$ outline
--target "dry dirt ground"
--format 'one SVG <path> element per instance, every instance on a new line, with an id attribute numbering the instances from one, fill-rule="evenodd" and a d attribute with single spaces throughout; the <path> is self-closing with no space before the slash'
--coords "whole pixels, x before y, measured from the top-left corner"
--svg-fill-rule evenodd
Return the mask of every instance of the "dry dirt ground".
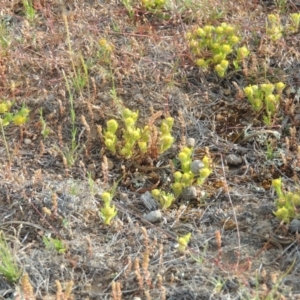
<path id="1" fill-rule="evenodd" d="M 166 9 L 156 14 L 145 10 L 138 1 L 67 0 L 33 0 L 35 15 L 31 20 L 22 0 L 1 0 L 0 4 L 1 36 L 0 75 L 1 100 L 14 100 L 13 111 L 25 104 L 30 110 L 29 121 L 21 128 L 11 125 L 5 128 L 11 163 L 8 159 L 2 134 L 1 140 L 0 227 L 23 274 L 27 274 L 33 292 L 22 277 L 13 284 L 0 276 L 0 299 L 7 299 L 233 299 L 300 299 L 300 239 L 287 224 L 281 224 L 274 215 L 276 195 L 271 187 L 271 180 L 282 176 L 285 189 L 294 191 L 299 183 L 299 158 L 300 36 L 298 32 L 271 43 L 266 36 L 265 27 L 267 13 L 279 13 L 284 23 L 288 14 L 299 10 L 297 1 L 238 1 L 225 0 L 171 1 Z M 97 132 L 97 125 L 104 127 L 108 119 L 118 117 L 118 98 L 125 106 L 140 113 L 140 124 L 146 124 L 152 114 L 159 111 L 174 118 L 173 134 L 176 140 L 172 148 L 156 160 L 124 160 L 111 155 L 105 148 Z M 181 196 L 154 224 L 146 220 L 147 213 L 156 208 L 145 204 L 142 192 L 159 180 L 161 187 L 168 190 L 172 181 L 172 167 L 166 167 L 175 157 L 188 138 L 194 138 L 196 143 L 194 157 L 201 159 L 207 147 L 214 162 L 214 171 L 198 192 L 196 199 L 189 201 Z M 208 24 L 219 25 L 222 21 L 237 26 L 245 44 L 250 48 L 251 55 L 240 71 L 231 71 L 221 80 L 212 70 L 204 72 L 195 66 L 185 38 L 186 33 L 194 27 Z M 246 85 L 265 82 L 283 81 L 288 84 L 272 126 L 264 126 L 261 113 L 255 113 L 241 91 Z M 113 201 L 119 213 L 110 226 L 105 226 L 98 212 L 102 206 L 101 193 L 118 183 Z M 62 253 L 45 247 L 44 236 L 61 239 L 66 251 Z M 189 232 L 193 235 L 185 252 L 179 252 L 177 238 Z M 77 131 L 74 140 L 78 148 L 72 150 L 72 102 L 75 115 L 74 127 Z M 102 53 L 99 44 L 104 38 L 112 48 L 108 53 Z M 44 138 L 40 109 L 50 135 Z M 273 152 L 268 156 L 267 144 L 271 145 Z M 65 290 L 72 282 L 71 295 Z M 56 285 L 61 283 L 62 291 Z"/>

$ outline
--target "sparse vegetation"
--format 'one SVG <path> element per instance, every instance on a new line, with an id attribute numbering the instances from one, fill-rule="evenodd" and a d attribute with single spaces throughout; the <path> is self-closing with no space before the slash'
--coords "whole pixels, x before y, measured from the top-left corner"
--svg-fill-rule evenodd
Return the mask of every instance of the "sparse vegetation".
<path id="1" fill-rule="evenodd" d="M 248 99 L 251 104 L 253 109 L 257 112 L 261 111 L 264 107 L 266 113 L 263 117 L 264 122 L 267 126 L 272 124 L 272 119 L 277 111 L 279 107 L 280 102 L 282 93 L 285 87 L 285 83 L 279 82 L 275 84 L 261 84 L 260 86 L 256 85 L 249 86 L 243 89 Z M 274 89 L 277 92 L 274 95 Z"/>
<path id="2" fill-rule="evenodd" d="M 0 215 L 1 222 L 0 257 L 1 286 L 0 299 L 28 299 L 142 299 L 295 299 L 300 292 L 297 280 L 300 270 L 299 247 L 299 172 L 300 168 L 299 109 L 299 7 L 296 1 L 169 0 L 75 1 L 9 1 L 0 0 L 0 148 L 1 152 Z"/>
<path id="3" fill-rule="evenodd" d="M 63 242 L 59 239 L 49 237 L 45 236 L 43 236 L 43 241 L 45 245 L 46 249 L 50 250 L 54 250 L 61 254 L 65 253 L 67 249 Z"/>
<path id="4" fill-rule="evenodd" d="M 4 232 L 0 232 L 0 274 L 6 279 L 10 282 L 13 283 L 17 281 L 21 275 L 22 272 L 16 261 L 15 254 L 7 243 L 6 239 L 3 233 Z"/>
<path id="5" fill-rule="evenodd" d="M 282 180 L 283 179 L 280 178 L 272 180 L 272 185 L 274 188 L 276 192 L 278 198 L 276 201 L 276 207 L 277 209 L 274 213 L 277 218 L 289 224 L 291 220 L 300 216 L 299 212 L 300 202 L 300 194 L 299 190 L 295 192 L 283 192 L 282 184 Z"/>
<path id="6" fill-rule="evenodd" d="M 114 154 L 118 153 L 118 154 L 127 159 L 131 158 L 135 154 L 141 153 L 144 155 L 148 152 L 151 147 L 150 143 L 154 144 L 157 139 L 157 144 L 154 145 L 156 154 L 154 155 L 158 155 L 163 153 L 172 146 L 174 139 L 171 134 L 172 127 L 174 122 L 173 118 L 169 117 L 162 121 L 159 131 L 151 122 L 143 128 L 137 128 L 136 125 L 138 118 L 138 111 L 134 112 L 127 108 L 121 108 L 121 115 L 123 126 L 121 127 L 122 135 L 122 139 L 118 142 L 118 135 L 117 131 L 120 126 L 116 119 L 112 119 L 107 122 L 107 129 L 103 134 L 105 146 Z M 116 146 L 118 148 L 117 152 Z"/>
<path id="7" fill-rule="evenodd" d="M 111 202 L 112 202 L 112 194 L 109 192 L 104 192 L 102 195 L 102 199 L 104 203 L 104 205 L 102 209 L 100 211 L 102 219 L 103 218 L 105 226 L 106 225 L 110 225 L 112 219 L 117 215 L 117 211 L 115 207 Z"/>
<path id="8" fill-rule="evenodd" d="M 246 46 L 241 47 L 237 47 L 241 40 L 240 36 L 237 36 L 236 29 L 230 24 L 223 23 L 216 27 L 209 25 L 203 27 L 199 27 L 190 32 L 187 33 L 187 38 L 191 51 L 195 58 L 196 65 L 205 69 L 212 65 L 219 77 L 224 77 L 231 62 L 236 69 L 238 69 L 241 63 L 250 53 Z M 234 52 L 235 58 L 231 59 L 227 58 Z"/>

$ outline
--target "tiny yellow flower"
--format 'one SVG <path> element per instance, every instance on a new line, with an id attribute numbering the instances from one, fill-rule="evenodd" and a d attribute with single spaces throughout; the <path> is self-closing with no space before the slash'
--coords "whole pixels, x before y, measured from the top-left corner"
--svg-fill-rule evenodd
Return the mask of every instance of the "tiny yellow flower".
<path id="1" fill-rule="evenodd" d="M 152 196 L 156 199 L 158 199 L 158 198 L 160 195 L 160 190 L 158 189 L 153 189 L 151 192 Z"/>
<path id="2" fill-rule="evenodd" d="M 0 113 L 2 114 L 8 112 L 10 107 L 9 107 L 7 103 L 2 102 L 0 105 Z"/>
<path id="3" fill-rule="evenodd" d="M 221 65 L 223 69 L 227 69 L 229 64 L 230 63 L 226 60 L 222 60 L 220 64 Z"/>
<path id="4" fill-rule="evenodd" d="M 275 87 L 277 91 L 282 91 L 285 87 L 286 86 L 283 82 L 279 82 L 275 84 Z"/>
<path id="5" fill-rule="evenodd" d="M 102 199 L 105 203 L 109 204 L 112 199 L 111 193 L 109 192 L 104 192 L 101 197 L 102 197 Z"/>
<path id="6" fill-rule="evenodd" d="M 191 237 L 191 233 L 189 233 L 185 235 L 177 238 L 177 241 L 179 245 L 179 250 L 181 251 L 185 251 L 186 248 L 189 242 Z"/>
<path id="7" fill-rule="evenodd" d="M 26 122 L 26 117 L 20 115 L 16 115 L 13 119 L 14 124 L 20 126 L 25 124 Z"/>
<path id="8" fill-rule="evenodd" d="M 249 87 L 244 88 L 244 91 L 247 97 L 252 97 L 253 95 L 253 90 L 251 86 L 247 86 Z"/>
<path id="9" fill-rule="evenodd" d="M 230 37 L 230 42 L 233 44 L 237 44 L 239 41 L 240 39 L 236 36 L 234 35 Z"/>
<path id="10" fill-rule="evenodd" d="M 200 67 L 206 67 L 206 63 L 204 59 L 197 59 L 196 61 L 196 65 Z"/>
<path id="11" fill-rule="evenodd" d="M 209 168 L 204 168 L 200 170 L 200 178 L 203 179 L 207 178 L 212 172 Z"/>

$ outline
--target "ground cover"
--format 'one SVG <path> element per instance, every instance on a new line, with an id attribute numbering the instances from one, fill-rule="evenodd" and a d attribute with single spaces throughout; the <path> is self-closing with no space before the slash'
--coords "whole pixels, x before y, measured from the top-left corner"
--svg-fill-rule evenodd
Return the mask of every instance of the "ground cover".
<path id="1" fill-rule="evenodd" d="M 299 176 L 300 165 L 299 124 L 300 73 L 299 68 L 299 3 L 295 1 L 175 1 L 117 1 L 1 0 L 0 5 L 0 111 L 1 115 L 0 252 L 0 299 L 300 299 Z"/>

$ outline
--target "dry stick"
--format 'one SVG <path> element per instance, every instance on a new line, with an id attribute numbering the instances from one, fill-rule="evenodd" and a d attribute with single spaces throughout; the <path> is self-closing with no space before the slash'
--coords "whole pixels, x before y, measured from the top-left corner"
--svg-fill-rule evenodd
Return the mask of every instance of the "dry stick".
<path id="1" fill-rule="evenodd" d="M 109 176 L 108 171 L 108 161 L 106 156 L 104 155 L 102 156 L 103 160 L 101 164 L 101 166 L 103 174 L 103 181 L 104 185 L 107 185 Z"/>
<path id="2" fill-rule="evenodd" d="M 24 299 L 35 299 L 33 291 L 33 288 L 29 280 L 29 277 L 27 273 L 25 273 L 21 278 L 21 287 L 24 294 Z"/>
<path id="3" fill-rule="evenodd" d="M 216 243 L 217 241 L 218 253 L 218 258 L 221 262 L 222 254 L 222 247 L 221 245 L 222 243 L 220 230 L 217 230 L 215 233 Z"/>
<path id="4" fill-rule="evenodd" d="M 90 126 L 88 124 L 86 120 L 84 115 L 81 115 L 81 121 L 87 132 L 87 136 L 86 149 L 86 153 L 88 157 L 90 153 L 91 143 L 92 139 Z"/>
<path id="5" fill-rule="evenodd" d="M 145 249 L 143 256 L 142 266 L 144 278 L 144 280 L 147 284 L 150 289 L 151 287 L 151 279 L 150 274 L 148 270 L 150 258 L 149 260 L 149 240 L 147 231 L 145 227 L 141 227 L 142 233 L 144 237 L 144 241 Z"/>
<path id="6" fill-rule="evenodd" d="M 237 233 L 238 243 L 238 251 L 236 267 L 238 267 L 239 264 L 241 247 L 240 240 L 240 234 L 239 227 L 235 211 L 232 200 L 230 195 L 226 178 L 224 162 L 222 153 L 221 155 L 221 161 L 224 178 L 224 188 L 230 202 L 231 208 L 232 206 L 234 220 L 236 224 Z"/>
<path id="7" fill-rule="evenodd" d="M 113 281 L 111 287 L 112 285 L 112 293 L 111 293 L 113 300 L 121 300 L 122 293 L 121 290 L 121 286 L 120 282 L 117 282 Z"/>
<path id="8" fill-rule="evenodd" d="M 143 284 L 143 279 L 140 272 L 140 267 L 139 258 L 137 257 L 134 262 L 134 265 L 135 273 L 138 283 L 140 290 L 143 290 L 144 285 Z"/>

